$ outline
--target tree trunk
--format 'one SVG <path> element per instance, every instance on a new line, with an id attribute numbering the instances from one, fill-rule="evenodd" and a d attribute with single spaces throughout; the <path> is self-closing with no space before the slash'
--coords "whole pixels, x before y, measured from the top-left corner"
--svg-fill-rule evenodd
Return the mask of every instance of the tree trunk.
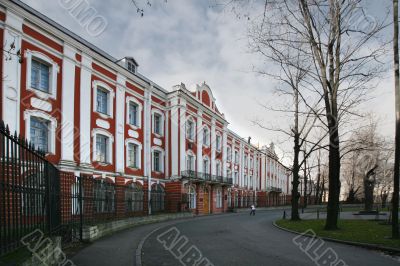
<path id="1" fill-rule="evenodd" d="M 399 238 L 398 212 L 399 204 L 399 192 L 400 158 L 400 100 L 399 61 L 399 47 L 398 40 L 399 36 L 398 21 L 398 0 L 393 0 L 393 9 L 394 31 L 394 57 L 395 91 L 396 117 L 395 145 L 395 150 L 394 173 L 394 187 L 392 201 L 393 204 L 392 209 L 392 238 Z"/>
<path id="2" fill-rule="evenodd" d="M 303 208 L 305 208 L 307 207 L 308 195 L 307 187 L 308 183 L 307 172 L 307 165 L 306 154 L 306 150 L 304 150 L 304 172 L 303 170 L 304 178 L 304 183 L 303 204 Z"/>
<path id="3" fill-rule="evenodd" d="M 292 201 L 291 220 L 294 220 L 292 221 L 300 220 L 299 211 L 299 194 L 298 190 L 299 180 L 299 155 L 300 151 L 299 142 L 299 134 L 295 132 L 294 137 L 294 152 L 293 171 L 292 192 Z"/>
<path id="4" fill-rule="evenodd" d="M 337 223 L 338 221 L 339 208 L 340 186 L 340 160 L 339 141 L 338 130 L 336 120 L 330 117 L 328 122 L 330 131 L 329 133 L 330 137 L 329 156 L 329 183 L 327 213 L 327 217 L 325 227 L 326 230 L 334 230 L 338 229 Z M 337 117 L 335 112 L 335 114 L 333 114 L 335 118 Z"/>

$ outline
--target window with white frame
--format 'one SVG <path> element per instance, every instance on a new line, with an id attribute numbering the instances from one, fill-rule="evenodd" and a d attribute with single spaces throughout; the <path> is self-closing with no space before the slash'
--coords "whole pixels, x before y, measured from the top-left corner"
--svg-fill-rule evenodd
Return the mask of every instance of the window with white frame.
<path id="1" fill-rule="evenodd" d="M 204 157 L 203 160 L 203 173 L 205 174 L 209 174 L 209 161 L 208 157 Z"/>
<path id="2" fill-rule="evenodd" d="M 244 185 L 247 186 L 248 186 L 248 181 L 247 176 L 245 173 L 243 178 L 244 180 Z"/>
<path id="3" fill-rule="evenodd" d="M 221 137 L 218 133 L 218 135 L 216 135 L 216 147 L 217 151 L 221 151 Z"/>
<path id="4" fill-rule="evenodd" d="M 101 81 L 95 80 L 92 85 L 93 87 L 93 111 L 97 112 L 101 117 L 106 118 L 113 117 L 113 105 L 115 93 L 111 87 L 110 87 L 105 83 Z"/>
<path id="5" fill-rule="evenodd" d="M 186 163 L 186 169 L 190 171 L 194 171 L 195 167 L 194 168 L 195 162 L 195 158 L 192 152 L 188 152 L 186 158 L 187 158 Z"/>
<path id="6" fill-rule="evenodd" d="M 153 133 L 158 135 L 162 136 L 164 131 L 163 127 L 164 119 L 162 113 L 153 110 L 152 120 L 153 124 Z"/>
<path id="7" fill-rule="evenodd" d="M 51 67 L 49 64 L 39 60 L 35 58 L 33 58 L 31 64 L 31 88 L 42 91 L 43 92 L 49 93 L 50 89 L 50 71 Z"/>
<path id="8" fill-rule="evenodd" d="M 207 126 L 206 125 L 203 129 L 203 145 L 208 146 L 210 145 L 210 132 Z"/>
<path id="9" fill-rule="evenodd" d="M 30 139 L 35 148 L 42 151 L 47 153 L 49 150 L 49 121 L 46 120 L 41 118 L 35 117 L 31 117 L 30 126 L 31 124 L 30 131 Z"/>
<path id="10" fill-rule="evenodd" d="M 232 173 L 231 169 L 228 168 L 226 171 L 226 175 L 228 178 L 232 178 Z"/>
<path id="11" fill-rule="evenodd" d="M 138 120 L 139 112 L 139 108 L 138 104 L 134 103 L 135 102 L 130 102 L 129 104 L 128 115 L 129 123 L 130 125 L 139 126 L 138 124 L 139 118 Z"/>
<path id="12" fill-rule="evenodd" d="M 235 164 L 238 164 L 239 162 L 239 154 L 237 150 L 236 149 L 234 153 L 235 155 Z"/>
<path id="13" fill-rule="evenodd" d="M 235 172 L 234 175 L 234 182 L 232 183 L 237 184 L 238 184 L 238 172 Z"/>
<path id="14" fill-rule="evenodd" d="M 248 167 L 253 168 L 253 158 L 250 158 L 250 166 Z"/>
<path id="15" fill-rule="evenodd" d="M 229 161 L 229 163 L 232 159 L 232 151 L 230 146 L 228 146 L 227 149 L 227 161 Z"/>
<path id="16" fill-rule="evenodd" d="M 25 53 L 25 56 L 27 64 L 27 79 L 26 77 L 27 90 L 33 91 L 39 98 L 48 99 L 49 97 L 55 99 L 57 94 L 57 77 L 59 70 L 58 64 L 46 55 L 39 52 L 27 50 Z"/>
<path id="17" fill-rule="evenodd" d="M 222 201 L 223 197 L 222 196 L 222 192 L 221 188 L 219 188 L 217 189 L 216 198 L 216 208 L 222 208 Z"/>
<path id="18" fill-rule="evenodd" d="M 216 162 L 216 174 L 217 176 L 221 176 L 222 175 L 221 172 L 221 163 L 218 159 Z"/>
<path id="19" fill-rule="evenodd" d="M 188 119 L 186 123 L 186 131 L 187 139 L 192 140 L 194 140 L 195 124 L 193 120 L 192 119 Z"/>
<path id="20" fill-rule="evenodd" d="M 245 153 L 244 158 L 244 167 L 247 168 L 248 167 L 248 163 L 247 156 Z"/>
<path id="21" fill-rule="evenodd" d="M 106 136 L 99 134 L 97 134 L 96 137 L 96 161 L 104 163 L 108 163 L 109 161 L 108 155 L 109 143 L 109 138 Z"/>
<path id="22" fill-rule="evenodd" d="M 254 183 L 253 185 L 253 176 L 250 175 L 249 178 L 249 183 L 250 187 L 253 187 Z"/>
<path id="23" fill-rule="evenodd" d="M 112 146 L 114 139 L 113 135 L 109 132 L 103 129 L 99 129 L 97 128 L 92 131 L 93 143 L 93 161 L 95 161 L 104 164 L 111 164 L 112 162 L 113 157 L 112 150 L 113 152 Z"/>
<path id="24" fill-rule="evenodd" d="M 128 143 L 128 148 L 127 146 L 128 152 L 127 151 L 128 161 L 128 167 L 133 168 L 140 168 L 139 163 L 139 147 L 137 144 L 133 143 Z"/>
<path id="25" fill-rule="evenodd" d="M 46 113 L 42 111 L 36 110 L 27 110 L 24 112 L 25 128 L 26 128 L 25 135 L 27 139 L 31 141 L 34 145 L 36 149 L 39 149 L 47 153 L 55 154 L 55 140 L 57 124 L 57 120 L 53 117 Z"/>
<path id="26" fill-rule="evenodd" d="M 164 152 L 163 150 L 158 148 L 159 147 L 154 147 L 152 151 L 152 171 L 161 173 L 164 172 Z"/>

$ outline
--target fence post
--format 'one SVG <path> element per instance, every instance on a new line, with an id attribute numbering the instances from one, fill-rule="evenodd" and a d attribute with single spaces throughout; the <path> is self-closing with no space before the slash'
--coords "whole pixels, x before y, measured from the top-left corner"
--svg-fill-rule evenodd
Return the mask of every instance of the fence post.
<path id="1" fill-rule="evenodd" d="M 47 218 L 46 216 L 47 224 L 47 229 L 49 234 L 51 234 L 52 228 L 52 224 L 51 226 L 52 220 L 52 213 L 51 209 L 53 209 L 50 207 L 52 203 L 50 195 L 51 191 L 50 184 L 49 167 L 49 164 L 46 160 L 44 166 L 44 175 L 46 186 L 46 196 L 45 194 L 46 202 L 46 206 Z"/>
<path id="2" fill-rule="evenodd" d="M 79 185 L 78 198 L 79 202 L 79 206 L 80 224 L 79 229 L 80 239 L 82 242 L 83 238 L 83 209 L 82 192 L 82 176 L 77 176 L 79 177 L 76 177 Z"/>

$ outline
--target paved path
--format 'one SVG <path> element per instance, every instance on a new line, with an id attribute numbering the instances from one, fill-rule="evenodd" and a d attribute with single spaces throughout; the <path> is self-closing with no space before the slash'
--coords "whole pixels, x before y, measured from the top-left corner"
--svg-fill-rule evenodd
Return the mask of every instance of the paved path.
<path id="1" fill-rule="evenodd" d="M 309 257 L 315 257 L 310 251 L 310 256 L 300 250 L 292 241 L 295 235 L 280 230 L 272 226 L 272 221 L 281 217 L 282 211 L 259 211 L 255 217 L 249 217 L 248 213 L 243 213 L 201 217 L 143 226 L 116 234 L 98 241 L 83 250 L 71 259 L 77 265 L 135 265 L 135 252 L 139 244 L 143 244 L 141 260 L 143 265 L 148 266 L 157 265 L 184 265 L 171 253 L 181 254 L 190 248 L 193 251 L 195 246 L 201 252 L 201 256 L 208 259 L 213 265 L 316 265 Z M 348 265 L 400 265 L 400 259 L 378 252 L 356 247 L 334 243 L 327 242 L 315 253 L 320 254 L 328 248 L 332 248 L 340 258 Z M 161 234 L 169 231 L 161 237 L 168 246 L 179 232 L 179 236 L 186 236 L 188 242 L 183 246 L 179 240 L 174 249 L 167 251 L 157 238 Z M 196 252 L 191 252 L 196 256 Z M 182 246 L 181 250 L 177 248 Z"/>

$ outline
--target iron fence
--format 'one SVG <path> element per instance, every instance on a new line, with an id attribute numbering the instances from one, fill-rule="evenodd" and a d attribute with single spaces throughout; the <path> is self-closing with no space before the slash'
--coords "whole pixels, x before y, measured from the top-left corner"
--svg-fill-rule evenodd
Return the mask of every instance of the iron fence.
<path id="1" fill-rule="evenodd" d="M 25 235 L 33 230 L 38 229 L 50 235 L 60 229 L 61 222 L 60 209 L 60 194 L 59 173 L 57 169 L 44 158 L 44 153 L 37 151 L 33 145 L 16 134 L 12 135 L 7 127 L 0 120 L 0 255 L 21 247 L 20 239 Z"/>

